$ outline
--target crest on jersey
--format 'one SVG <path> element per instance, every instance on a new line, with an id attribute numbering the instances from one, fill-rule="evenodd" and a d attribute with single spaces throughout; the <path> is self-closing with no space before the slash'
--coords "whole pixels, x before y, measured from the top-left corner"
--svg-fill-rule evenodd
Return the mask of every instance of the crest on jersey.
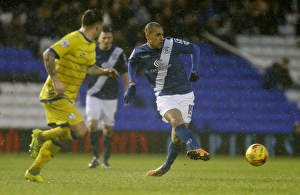
<path id="1" fill-rule="evenodd" d="M 73 120 L 77 117 L 76 116 L 74 113 L 70 113 L 69 116 L 70 119 Z"/>
<path id="2" fill-rule="evenodd" d="M 164 47 L 162 51 L 164 52 L 162 53 L 169 54 L 171 51 L 170 47 Z"/>
<path id="3" fill-rule="evenodd" d="M 70 46 L 70 44 L 69 40 L 62 40 L 61 45 L 61 47 L 66 48 Z"/>

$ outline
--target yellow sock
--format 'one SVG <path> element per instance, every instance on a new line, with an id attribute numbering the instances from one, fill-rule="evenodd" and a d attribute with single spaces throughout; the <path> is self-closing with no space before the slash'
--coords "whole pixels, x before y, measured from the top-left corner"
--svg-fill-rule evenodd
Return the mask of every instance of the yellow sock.
<path id="1" fill-rule="evenodd" d="M 47 162 L 51 160 L 58 152 L 58 151 L 62 148 L 54 144 L 53 143 L 51 140 L 49 140 L 45 142 L 41 148 L 39 154 L 32 165 L 29 169 L 30 173 L 35 175 L 40 173 L 41 170 Z"/>
<path id="2" fill-rule="evenodd" d="M 76 137 L 76 136 L 74 131 L 69 128 L 66 132 L 65 130 L 65 133 L 57 138 L 57 141 L 71 141 L 77 138 Z"/>
<path id="3" fill-rule="evenodd" d="M 72 130 L 68 127 L 62 127 L 58 126 L 58 127 L 41 132 L 38 137 L 40 138 L 38 139 L 42 142 L 49 140 L 53 140 L 55 139 L 65 141 L 73 140 L 73 137 L 71 132 Z"/>

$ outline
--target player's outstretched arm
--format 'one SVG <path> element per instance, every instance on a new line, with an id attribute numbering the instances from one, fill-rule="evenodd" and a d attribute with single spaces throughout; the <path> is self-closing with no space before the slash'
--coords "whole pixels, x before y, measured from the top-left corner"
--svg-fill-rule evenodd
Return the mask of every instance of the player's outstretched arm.
<path id="1" fill-rule="evenodd" d="M 95 65 L 94 65 L 89 68 L 87 73 L 91 75 L 98 76 L 106 76 L 115 78 L 119 78 L 119 73 L 114 69 L 104 69 L 99 67 Z"/>

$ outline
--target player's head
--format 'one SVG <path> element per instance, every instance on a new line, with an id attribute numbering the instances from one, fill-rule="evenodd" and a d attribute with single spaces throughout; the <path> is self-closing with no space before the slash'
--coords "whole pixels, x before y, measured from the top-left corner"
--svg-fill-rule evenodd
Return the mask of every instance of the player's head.
<path id="1" fill-rule="evenodd" d="M 98 43 L 100 44 L 100 48 L 103 50 L 109 50 L 111 48 L 113 40 L 113 35 L 112 28 L 108 26 L 103 26 L 102 30 L 98 39 Z"/>
<path id="2" fill-rule="evenodd" d="M 147 43 L 150 48 L 155 49 L 161 49 L 163 45 L 164 35 L 163 27 L 158 23 L 156 22 L 151 22 L 146 25 L 144 30 L 146 39 L 147 39 Z"/>
<path id="3" fill-rule="evenodd" d="M 83 15 L 81 21 L 82 25 L 82 29 L 83 28 L 87 30 L 91 30 L 94 31 L 93 36 L 94 39 L 98 38 L 102 30 L 103 21 L 102 12 L 98 10 L 94 10 L 90 9 L 86 11 L 85 11 Z"/>

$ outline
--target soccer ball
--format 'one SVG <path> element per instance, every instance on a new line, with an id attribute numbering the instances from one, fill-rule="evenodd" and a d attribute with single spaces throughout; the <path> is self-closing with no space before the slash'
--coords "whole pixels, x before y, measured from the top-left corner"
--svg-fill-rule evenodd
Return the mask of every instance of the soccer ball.
<path id="1" fill-rule="evenodd" d="M 267 161 L 268 157 L 268 151 L 264 145 L 257 143 L 250 145 L 246 152 L 245 157 L 246 155 L 246 159 L 251 165 L 256 166 L 260 166 L 264 164 Z"/>

